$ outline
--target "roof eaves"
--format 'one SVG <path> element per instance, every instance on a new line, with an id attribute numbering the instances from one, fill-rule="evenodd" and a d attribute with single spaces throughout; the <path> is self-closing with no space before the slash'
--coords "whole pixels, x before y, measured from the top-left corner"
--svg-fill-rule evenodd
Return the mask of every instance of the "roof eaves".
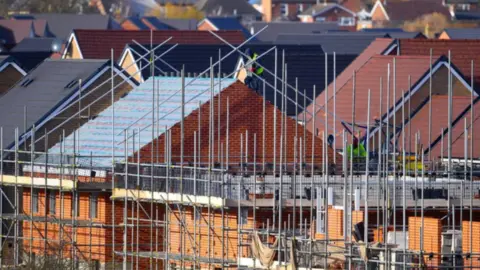
<path id="1" fill-rule="evenodd" d="M 414 94 L 418 91 L 418 89 L 426 83 L 430 77 L 430 67 L 410 88 L 406 93 L 404 93 L 403 97 L 396 101 L 393 108 L 388 108 L 386 113 L 381 116 L 381 121 L 385 123 L 389 118 L 401 108 L 401 104 L 406 101 Z M 451 70 L 453 75 L 462 82 L 466 88 L 473 92 L 478 96 L 478 95 L 471 86 L 467 84 L 464 76 L 454 64 L 451 64 Z M 431 65 L 431 71 L 432 75 L 443 65 L 448 69 L 449 67 L 448 60 L 446 56 L 442 55 Z M 375 127 L 370 133 L 370 139 L 376 131 L 378 131 L 378 127 Z"/>
<path id="2" fill-rule="evenodd" d="M 424 154 L 426 154 L 438 144 L 442 139 L 442 137 L 448 134 L 449 130 L 447 127 L 446 129 L 444 129 L 442 134 L 441 134 L 434 140 L 433 140 L 432 144 L 427 147 L 424 151 Z M 465 114 L 469 112 L 472 109 L 471 104 L 465 108 L 462 112 L 452 123 L 452 130 L 460 120 L 464 118 Z M 473 101 L 473 105 L 475 106 L 477 102 L 479 102 L 480 101 L 480 97 L 478 97 Z"/>

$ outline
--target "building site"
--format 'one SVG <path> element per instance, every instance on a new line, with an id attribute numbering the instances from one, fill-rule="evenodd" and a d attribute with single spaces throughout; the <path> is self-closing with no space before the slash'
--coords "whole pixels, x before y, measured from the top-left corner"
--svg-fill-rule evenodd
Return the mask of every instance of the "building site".
<path id="1" fill-rule="evenodd" d="M 333 46 L 256 43 L 256 37 L 269 30 L 268 25 L 245 38 L 234 31 L 178 31 L 73 30 L 59 59 L 46 59 L 27 72 L 20 72 L 18 61 L 3 59 L 5 67 L 19 72 L 20 79 L 0 92 L 0 238 L 0 268 L 17 269 L 439 269 L 480 269 L 480 129 L 480 107 L 478 87 L 480 80 L 479 40 L 447 40 L 374 37 L 358 52 L 353 50 L 354 44 Z"/>

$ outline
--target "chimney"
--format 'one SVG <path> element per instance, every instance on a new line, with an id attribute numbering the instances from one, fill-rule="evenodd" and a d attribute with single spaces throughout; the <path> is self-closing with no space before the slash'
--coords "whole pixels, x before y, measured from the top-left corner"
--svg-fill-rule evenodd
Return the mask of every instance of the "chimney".
<path id="1" fill-rule="evenodd" d="M 272 20 L 272 0 L 262 0 L 262 4 L 263 18 L 265 22 L 271 22 Z"/>

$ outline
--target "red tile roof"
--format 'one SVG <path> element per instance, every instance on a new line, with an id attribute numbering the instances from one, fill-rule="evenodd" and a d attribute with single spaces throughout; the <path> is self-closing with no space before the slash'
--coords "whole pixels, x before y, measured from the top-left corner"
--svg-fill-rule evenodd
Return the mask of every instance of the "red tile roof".
<path id="1" fill-rule="evenodd" d="M 79 44 L 82 54 L 85 59 L 109 59 L 111 56 L 111 49 L 113 49 L 115 59 L 119 58 L 125 46 L 134 40 L 142 44 L 150 43 L 151 32 L 149 30 L 143 31 L 115 30 L 74 30 L 75 36 Z M 158 44 L 164 41 L 170 37 L 174 37 L 167 43 L 172 44 L 225 44 L 207 31 L 180 30 L 160 30 L 158 31 L 153 31 L 153 43 Z M 245 41 L 245 35 L 240 31 L 217 31 L 215 32 L 232 44 L 239 44 Z"/>
<path id="2" fill-rule="evenodd" d="M 404 0 L 388 0 L 386 5 L 384 7 L 389 17 L 390 21 L 405 21 L 414 20 L 424 15 L 435 13 L 439 13 L 447 17 L 447 19 L 451 17 L 448 7 L 443 5 L 443 0 L 412 0 L 408 1 Z"/>
<path id="3" fill-rule="evenodd" d="M 402 90 L 408 91 L 409 87 L 408 82 L 408 76 L 411 76 L 412 85 L 419 81 L 430 68 L 429 57 L 421 56 L 377 56 L 373 57 L 356 72 L 356 84 L 355 119 L 356 124 L 363 125 L 367 125 L 367 112 L 368 90 L 371 89 L 370 123 L 373 124 L 375 119 L 379 119 L 385 114 L 387 106 L 387 88 L 388 66 L 390 63 L 390 108 L 393 104 L 393 59 L 396 58 L 396 102 L 400 99 L 402 94 Z M 338 140 L 341 136 L 341 131 L 343 130 L 342 121 L 352 123 L 352 113 L 353 75 L 343 86 L 338 88 L 336 99 L 336 135 Z M 329 133 L 332 133 L 333 123 L 333 98 L 328 101 L 329 118 Z M 324 130 L 324 125 L 325 113 L 322 111 L 317 114 L 316 126 L 320 130 Z M 380 113 L 380 78 L 383 78 L 383 86 L 382 113 Z M 362 136 L 365 135 L 365 129 L 362 129 Z M 311 129 L 311 122 L 307 125 Z M 356 128 L 357 132 L 360 129 Z"/>
<path id="4" fill-rule="evenodd" d="M 465 153 L 464 148 L 464 130 L 465 126 L 464 119 L 467 119 L 468 137 L 468 151 L 470 151 L 471 135 L 470 137 L 471 128 L 470 124 L 471 114 L 471 110 L 467 110 L 464 114 L 457 118 L 452 129 L 452 157 L 464 157 Z M 477 159 L 480 155 L 480 102 L 476 102 L 474 105 L 473 134 L 473 140 L 475 146 L 473 150 L 473 157 Z M 441 155 L 442 145 L 440 140 L 431 148 L 432 157 L 440 157 Z M 448 141 L 447 138 L 447 134 L 445 134 L 443 144 L 443 156 L 447 158 L 448 152 L 447 145 Z M 468 104 L 470 104 L 470 98 L 465 98 L 468 100 Z M 454 102 L 454 111 L 456 106 Z M 439 117 L 435 116 L 435 120 Z M 437 138 L 440 139 L 440 136 Z M 470 157 L 470 154 L 467 156 Z"/>
<path id="5" fill-rule="evenodd" d="M 429 55 L 432 48 L 434 56 L 447 55 L 449 50 L 451 51 L 452 61 L 455 65 L 464 75 L 470 83 L 471 65 L 471 61 L 474 60 L 474 74 L 475 84 L 480 83 L 480 40 L 442 40 L 420 39 L 401 39 L 399 42 L 399 55 Z"/>
<path id="6" fill-rule="evenodd" d="M 425 149 L 429 147 L 429 142 L 433 143 L 436 139 L 440 137 L 442 129 L 447 130 L 448 128 L 448 96 L 442 95 L 432 96 L 431 106 L 432 104 L 432 136 L 430 141 L 428 137 L 429 133 L 429 103 L 425 104 L 412 118 L 412 120 L 406 123 L 405 130 L 406 152 L 415 152 L 415 134 L 419 132 L 419 142 L 423 147 Z M 457 119 L 470 105 L 470 97 L 454 96 L 452 99 L 452 112 L 453 120 Z M 399 139 L 399 149 L 403 149 L 401 137 L 401 132 L 398 136 Z"/>
<path id="7" fill-rule="evenodd" d="M 236 82 L 223 90 L 220 95 L 216 95 L 213 99 L 215 110 L 213 118 L 218 119 L 218 100 L 221 104 L 220 113 L 221 124 L 220 141 L 225 147 L 227 143 L 226 131 L 227 107 L 227 100 L 230 108 L 229 137 L 229 150 L 230 162 L 239 162 L 241 151 L 241 139 L 242 133 L 245 147 L 246 134 L 248 131 L 248 151 L 249 161 L 253 161 L 254 145 L 254 133 L 257 137 L 257 163 L 263 160 L 262 150 L 264 146 L 266 150 L 265 162 L 273 162 L 274 150 L 273 130 L 275 125 L 274 116 L 274 111 L 277 111 L 277 132 L 280 131 L 281 123 L 280 119 L 282 114 L 273 104 L 266 102 L 265 124 L 266 140 L 262 140 L 263 128 L 263 97 L 240 82 Z M 185 133 L 185 153 L 187 162 L 193 162 L 194 131 L 198 131 L 199 111 L 201 122 L 201 156 L 206 158 L 202 161 L 208 163 L 209 143 L 208 137 L 210 101 L 203 104 L 200 110 L 195 110 L 184 119 Z M 289 162 L 293 162 L 295 129 L 297 126 L 299 134 L 303 137 L 303 126 L 297 124 L 295 120 L 289 117 L 287 119 L 287 144 L 286 155 Z M 312 138 L 315 138 L 315 162 L 322 163 L 322 140 L 307 131 L 305 145 L 312 145 Z M 172 156 L 179 157 L 180 149 L 180 124 L 178 123 L 171 128 L 172 136 Z M 151 143 L 141 149 L 141 159 L 145 162 L 151 162 L 152 148 Z M 163 155 L 164 135 L 162 135 L 153 142 L 153 149 L 159 149 L 161 158 Z M 215 148 L 213 157 L 218 158 L 218 137 L 215 137 Z M 278 146 L 280 144 L 280 135 L 277 135 L 277 161 L 281 155 Z M 306 157 L 311 157 L 311 147 L 306 147 L 305 152 Z M 329 151 L 330 162 L 332 162 L 333 151 Z M 247 152 L 243 148 L 243 155 Z M 306 162 L 312 159 L 307 158 Z"/>
<path id="8" fill-rule="evenodd" d="M 355 59 L 352 63 L 339 74 L 336 79 L 336 89 L 337 91 L 347 83 L 351 78 L 354 71 L 359 69 L 374 56 L 382 53 L 393 43 L 393 39 L 385 38 L 377 38 L 359 55 Z M 321 92 L 315 100 L 317 106 L 317 110 L 325 104 L 325 91 Z M 333 99 L 333 82 L 328 86 L 329 92 L 329 99 Z M 310 104 L 305 110 L 309 112 L 313 112 L 313 104 Z M 307 121 L 309 121 L 311 117 L 311 113 L 307 113 L 305 116 Z M 303 120 L 303 113 L 299 115 L 299 119 Z M 320 89 L 324 87 L 321 86 Z"/>

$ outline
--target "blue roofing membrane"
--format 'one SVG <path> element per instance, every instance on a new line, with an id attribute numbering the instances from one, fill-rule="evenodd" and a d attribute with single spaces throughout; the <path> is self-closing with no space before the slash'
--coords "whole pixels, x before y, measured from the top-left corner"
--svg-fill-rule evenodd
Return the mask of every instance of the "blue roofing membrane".
<path id="1" fill-rule="evenodd" d="M 132 156 L 132 154 L 152 141 L 152 106 L 155 99 L 155 127 L 153 131 L 153 137 L 156 138 L 165 132 L 165 127 L 169 128 L 181 121 L 181 77 L 153 77 L 134 89 L 107 109 L 102 112 L 95 118 L 89 121 L 65 139 L 63 155 L 72 155 L 76 146 L 77 165 L 83 166 L 106 167 L 112 167 L 112 111 L 114 115 L 114 142 L 113 147 L 116 162 L 125 160 L 125 137 L 128 132 L 128 156 Z M 193 78 L 185 78 L 185 117 L 198 108 L 200 103 L 204 103 L 210 100 L 210 78 L 198 78 L 192 82 Z M 49 158 L 61 154 L 61 142 L 48 150 Z M 237 80 L 225 77 L 222 81 L 223 90 Z M 152 89 L 155 82 L 155 94 Z M 94 156 L 92 161 L 90 155 Z M 75 145 L 73 140 L 77 141 Z"/>

